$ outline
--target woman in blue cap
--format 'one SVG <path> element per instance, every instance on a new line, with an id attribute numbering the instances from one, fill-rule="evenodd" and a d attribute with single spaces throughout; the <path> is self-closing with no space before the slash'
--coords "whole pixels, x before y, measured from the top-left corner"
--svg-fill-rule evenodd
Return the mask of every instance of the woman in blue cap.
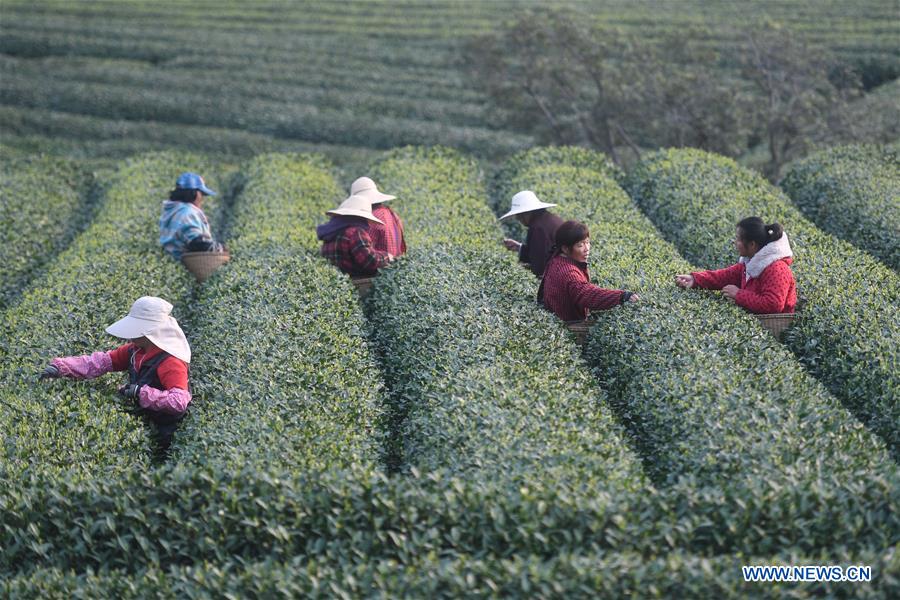
<path id="1" fill-rule="evenodd" d="M 160 244 L 174 259 L 179 260 L 185 252 L 217 252 L 224 251 L 223 245 L 213 239 L 208 221 L 201 207 L 205 196 L 216 196 L 215 192 L 207 187 L 200 175 L 186 171 L 178 177 L 175 188 L 170 194 L 169 200 L 163 202 L 160 220 Z"/>

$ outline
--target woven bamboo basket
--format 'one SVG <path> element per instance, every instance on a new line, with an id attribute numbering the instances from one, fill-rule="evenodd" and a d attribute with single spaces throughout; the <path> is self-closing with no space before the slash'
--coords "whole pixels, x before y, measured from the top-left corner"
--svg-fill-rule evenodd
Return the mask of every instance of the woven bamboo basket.
<path id="1" fill-rule="evenodd" d="M 578 344 L 582 346 L 586 343 L 588 334 L 590 329 L 595 323 L 596 321 L 592 319 L 585 319 L 587 320 L 569 321 L 565 323 L 568 329 L 574 333 Z"/>
<path id="2" fill-rule="evenodd" d="M 351 277 L 351 280 L 356 287 L 358 293 L 361 298 L 365 297 L 369 292 L 372 286 L 373 277 Z"/>
<path id="3" fill-rule="evenodd" d="M 777 314 L 759 314 L 755 315 L 760 322 L 762 326 L 775 336 L 777 340 L 780 339 L 784 331 L 791 326 L 797 317 L 796 313 L 781 313 Z"/>
<path id="4" fill-rule="evenodd" d="M 203 283 L 206 279 L 222 265 L 230 260 L 230 255 L 226 252 L 189 252 L 182 255 L 182 261 L 184 265 L 195 277 L 199 283 Z"/>

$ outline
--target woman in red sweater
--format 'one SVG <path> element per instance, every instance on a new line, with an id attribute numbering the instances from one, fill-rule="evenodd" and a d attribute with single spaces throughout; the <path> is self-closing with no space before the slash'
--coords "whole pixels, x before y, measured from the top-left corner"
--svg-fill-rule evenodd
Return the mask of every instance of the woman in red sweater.
<path id="1" fill-rule="evenodd" d="M 183 419 L 191 399 L 188 371 L 191 354 L 189 344 L 175 318 L 170 316 L 173 305 L 161 298 L 145 296 L 135 301 L 126 317 L 109 326 L 106 330 L 111 335 L 129 340 L 114 350 L 94 352 L 90 355 L 54 358 L 40 374 L 40 379 L 65 377 L 75 379 L 91 379 L 112 371 L 128 371 L 128 384 L 118 389 L 120 395 L 134 402 L 139 413 L 149 418 L 156 427 L 160 452 L 166 453 L 179 422 Z"/>
<path id="2" fill-rule="evenodd" d="M 722 290 L 723 294 L 736 304 L 755 314 L 793 313 L 797 301 L 795 280 L 791 268 L 793 254 L 786 234 L 779 223 L 766 225 L 760 217 L 748 217 L 738 223 L 734 245 L 740 257 L 738 263 L 724 269 L 696 272 L 686 275 L 676 275 L 675 282 L 679 287 L 686 288 L 698 287 L 703 289 Z"/>
<path id="3" fill-rule="evenodd" d="M 577 221 L 571 220 L 563 223 L 556 231 L 552 255 L 545 268 L 537 297 L 539 303 L 565 321 L 585 320 L 591 311 L 606 310 L 627 302 L 635 302 L 639 300 L 638 295 L 630 291 L 605 289 L 590 283 L 587 266 L 591 243 L 587 226 Z"/>

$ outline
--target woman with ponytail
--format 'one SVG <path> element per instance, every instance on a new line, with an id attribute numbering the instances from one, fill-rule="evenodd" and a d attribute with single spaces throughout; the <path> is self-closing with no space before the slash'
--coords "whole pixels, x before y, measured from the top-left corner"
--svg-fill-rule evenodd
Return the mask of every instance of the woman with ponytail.
<path id="1" fill-rule="evenodd" d="M 749 217 L 738 222 L 736 232 L 735 247 L 740 257 L 738 263 L 724 269 L 690 273 L 686 275 L 676 275 L 675 281 L 678 286 L 684 288 L 698 287 L 703 289 L 722 290 L 725 296 L 750 312 L 758 314 L 793 313 L 797 301 L 795 280 L 790 267 L 793 253 L 783 227 L 777 223 L 766 225 L 760 217 Z"/>
<path id="2" fill-rule="evenodd" d="M 591 311 L 606 310 L 627 302 L 636 302 L 640 298 L 631 291 L 605 289 L 590 283 L 587 267 L 590 250 L 590 240 L 587 226 L 577 221 L 570 220 L 562 223 L 556 231 L 552 255 L 546 265 L 538 292 L 537 301 L 564 321 L 585 320 Z"/>

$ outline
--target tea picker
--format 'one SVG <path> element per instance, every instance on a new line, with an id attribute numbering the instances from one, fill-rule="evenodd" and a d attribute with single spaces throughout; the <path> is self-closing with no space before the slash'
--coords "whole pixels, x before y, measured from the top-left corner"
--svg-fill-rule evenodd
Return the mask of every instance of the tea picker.
<path id="1" fill-rule="evenodd" d="M 538 292 L 537 301 L 565 322 L 584 321 L 592 311 L 608 310 L 622 304 L 639 301 L 639 296 L 631 291 L 608 289 L 590 283 L 588 271 L 588 262 L 590 254 L 590 235 L 587 226 L 579 221 L 565 221 L 556 231 L 553 254 L 547 264 Z"/>
<path id="2" fill-rule="evenodd" d="M 519 192 L 512 197 L 511 209 L 499 218 L 500 221 L 513 217 L 529 230 L 524 243 L 508 238 L 503 240 L 504 247 L 512 251 L 516 251 L 520 262 L 527 265 L 538 278 L 542 276 L 547 262 L 550 257 L 556 231 L 563 222 L 561 218 L 546 209 L 557 205 L 543 202 L 531 191 L 525 190 Z"/>
<path id="3" fill-rule="evenodd" d="M 757 316 L 763 326 L 777 337 L 792 323 L 797 302 L 796 284 L 791 268 L 793 253 L 788 237 L 780 223 L 765 224 L 760 217 L 747 217 L 737 224 L 734 245 L 740 257 L 738 263 L 722 269 L 696 272 L 675 276 L 675 284 L 682 288 L 698 288 L 721 291 L 732 302 Z"/>
<path id="4" fill-rule="evenodd" d="M 381 222 L 369 221 L 368 230 L 374 250 L 385 252 L 393 256 L 400 256 L 406 253 L 407 247 L 404 235 L 404 226 L 398 215 L 387 203 L 396 199 L 396 196 L 382 193 L 372 179 L 368 177 L 360 177 L 353 182 L 350 189 L 350 196 L 361 196 L 370 202 L 373 216 Z"/>
<path id="5" fill-rule="evenodd" d="M 375 249 L 369 231 L 369 222 L 382 223 L 379 219 L 373 215 L 370 201 L 362 196 L 351 195 L 336 208 L 325 212 L 332 218 L 327 222 L 316 227 L 317 236 L 323 243 L 320 251 L 322 256 L 326 258 L 343 272 L 351 276 L 361 295 L 365 295 L 371 285 L 371 279 L 377 272 L 395 259 L 393 254 Z"/>
<path id="6" fill-rule="evenodd" d="M 156 428 L 159 448 L 163 453 L 167 451 L 178 424 L 183 418 L 191 401 L 190 387 L 188 380 L 191 351 L 185 336 L 175 318 L 171 316 L 172 305 L 163 298 L 144 296 L 134 302 L 128 315 L 106 328 L 106 332 L 129 342 L 109 351 L 97 351 L 89 355 L 54 358 L 40 373 L 39 379 L 56 378 L 91 379 L 112 371 L 128 371 L 128 382 L 119 389 L 119 394 L 133 403 L 137 413 L 146 417 Z"/>
<path id="7" fill-rule="evenodd" d="M 170 194 L 169 199 L 163 202 L 159 225 L 160 230 L 159 241 L 165 251 L 176 260 L 180 260 L 195 276 L 200 283 L 220 266 L 229 260 L 229 256 L 223 245 L 213 239 L 207 218 L 201 207 L 206 196 L 216 196 L 215 192 L 207 187 L 202 177 L 195 173 L 185 172 L 178 177 L 175 188 Z"/>

